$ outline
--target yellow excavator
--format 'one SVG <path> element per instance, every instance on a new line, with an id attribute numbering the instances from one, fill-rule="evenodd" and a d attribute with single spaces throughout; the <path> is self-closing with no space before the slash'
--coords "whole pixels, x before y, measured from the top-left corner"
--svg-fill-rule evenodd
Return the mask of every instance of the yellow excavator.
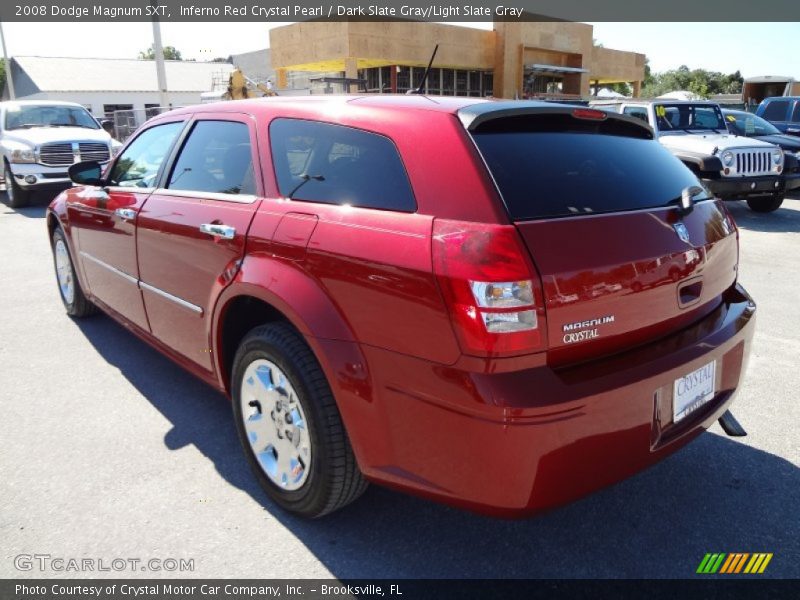
<path id="1" fill-rule="evenodd" d="M 226 100 L 234 100 L 260 97 L 273 96 L 277 95 L 271 87 L 271 81 L 266 84 L 257 82 L 247 77 L 238 67 L 230 73 L 227 90 L 223 97 Z"/>

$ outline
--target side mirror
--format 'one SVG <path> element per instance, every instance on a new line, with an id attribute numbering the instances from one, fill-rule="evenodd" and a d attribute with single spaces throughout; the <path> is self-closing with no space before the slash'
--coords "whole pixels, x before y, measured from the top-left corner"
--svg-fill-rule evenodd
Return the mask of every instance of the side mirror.
<path id="1" fill-rule="evenodd" d="M 80 185 L 101 186 L 106 184 L 102 178 L 102 167 L 97 161 L 85 161 L 71 165 L 68 169 L 68 173 L 71 180 L 75 183 Z"/>

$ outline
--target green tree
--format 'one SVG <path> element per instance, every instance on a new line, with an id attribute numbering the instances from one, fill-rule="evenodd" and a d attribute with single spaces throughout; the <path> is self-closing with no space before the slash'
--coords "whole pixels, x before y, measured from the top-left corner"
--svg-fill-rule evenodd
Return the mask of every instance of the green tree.
<path id="1" fill-rule="evenodd" d="M 4 60 L 0 60 L 0 91 L 2 91 L 5 87 L 6 81 L 5 62 Z"/>
<path id="2" fill-rule="evenodd" d="M 645 80 L 642 92 L 642 97 L 655 97 L 673 91 L 684 90 L 692 92 L 703 98 L 718 94 L 733 94 L 740 93 L 742 89 L 743 79 L 739 71 L 727 75 L 719 72 L 709 71 L 702 69 L 690 69 L 687 65 L 682 65 L 677 69 L 655 74 L 649 73 L 649 65 L 645 66 Z"/>
<path id="3" fill-rule="evenodd" d="M 164 60 L 176 60 L 178 61 L 183 60 L 182 57 L 181 52 L 172 46 L 164 46 L 163 49 Z M 155 60 L 155 52 L 152 44 L 147 50 L 139 52 L 138 58 L 144 60 Z"/>

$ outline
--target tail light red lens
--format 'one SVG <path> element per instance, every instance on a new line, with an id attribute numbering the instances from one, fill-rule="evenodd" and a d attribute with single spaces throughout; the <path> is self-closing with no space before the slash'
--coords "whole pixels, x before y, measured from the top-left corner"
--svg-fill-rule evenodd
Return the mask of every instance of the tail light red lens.
<path id="1" fill-rule="evenodd" d="M 433 267 L 449 309 L 457 337 L 464 353 L 477 356 L 511 356 L 542 351 L 544 316 L 541 284 L 514 226 L 508 225 L 496 225 L 436 219 L 434 223 L 433 254 Z"/>
<path id="2" fill-rule="evenodd" d="M 593 109 L 586 109 L 580 108 L 572 111 L 573 117 L 582 119 L 595 120 L 605 120 L 608 115 L 604 111 Z"/>

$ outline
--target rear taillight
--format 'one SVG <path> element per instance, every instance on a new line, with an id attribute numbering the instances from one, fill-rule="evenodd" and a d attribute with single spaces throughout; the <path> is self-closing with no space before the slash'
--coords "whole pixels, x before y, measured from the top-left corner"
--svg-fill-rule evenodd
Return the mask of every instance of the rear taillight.
<path id="1" fill-rule="evenodd" d="M 543 349 L 543 325 L 544 317 L 541 287 L 538 277 L 522 245 L 515 227 L 510 225 L 496 225 L 436 219 L 433 230 L 433 267 L 449 309 L 457 337 L 464 353 L 477 356 L 509 356 L 535 352 Z"/>

